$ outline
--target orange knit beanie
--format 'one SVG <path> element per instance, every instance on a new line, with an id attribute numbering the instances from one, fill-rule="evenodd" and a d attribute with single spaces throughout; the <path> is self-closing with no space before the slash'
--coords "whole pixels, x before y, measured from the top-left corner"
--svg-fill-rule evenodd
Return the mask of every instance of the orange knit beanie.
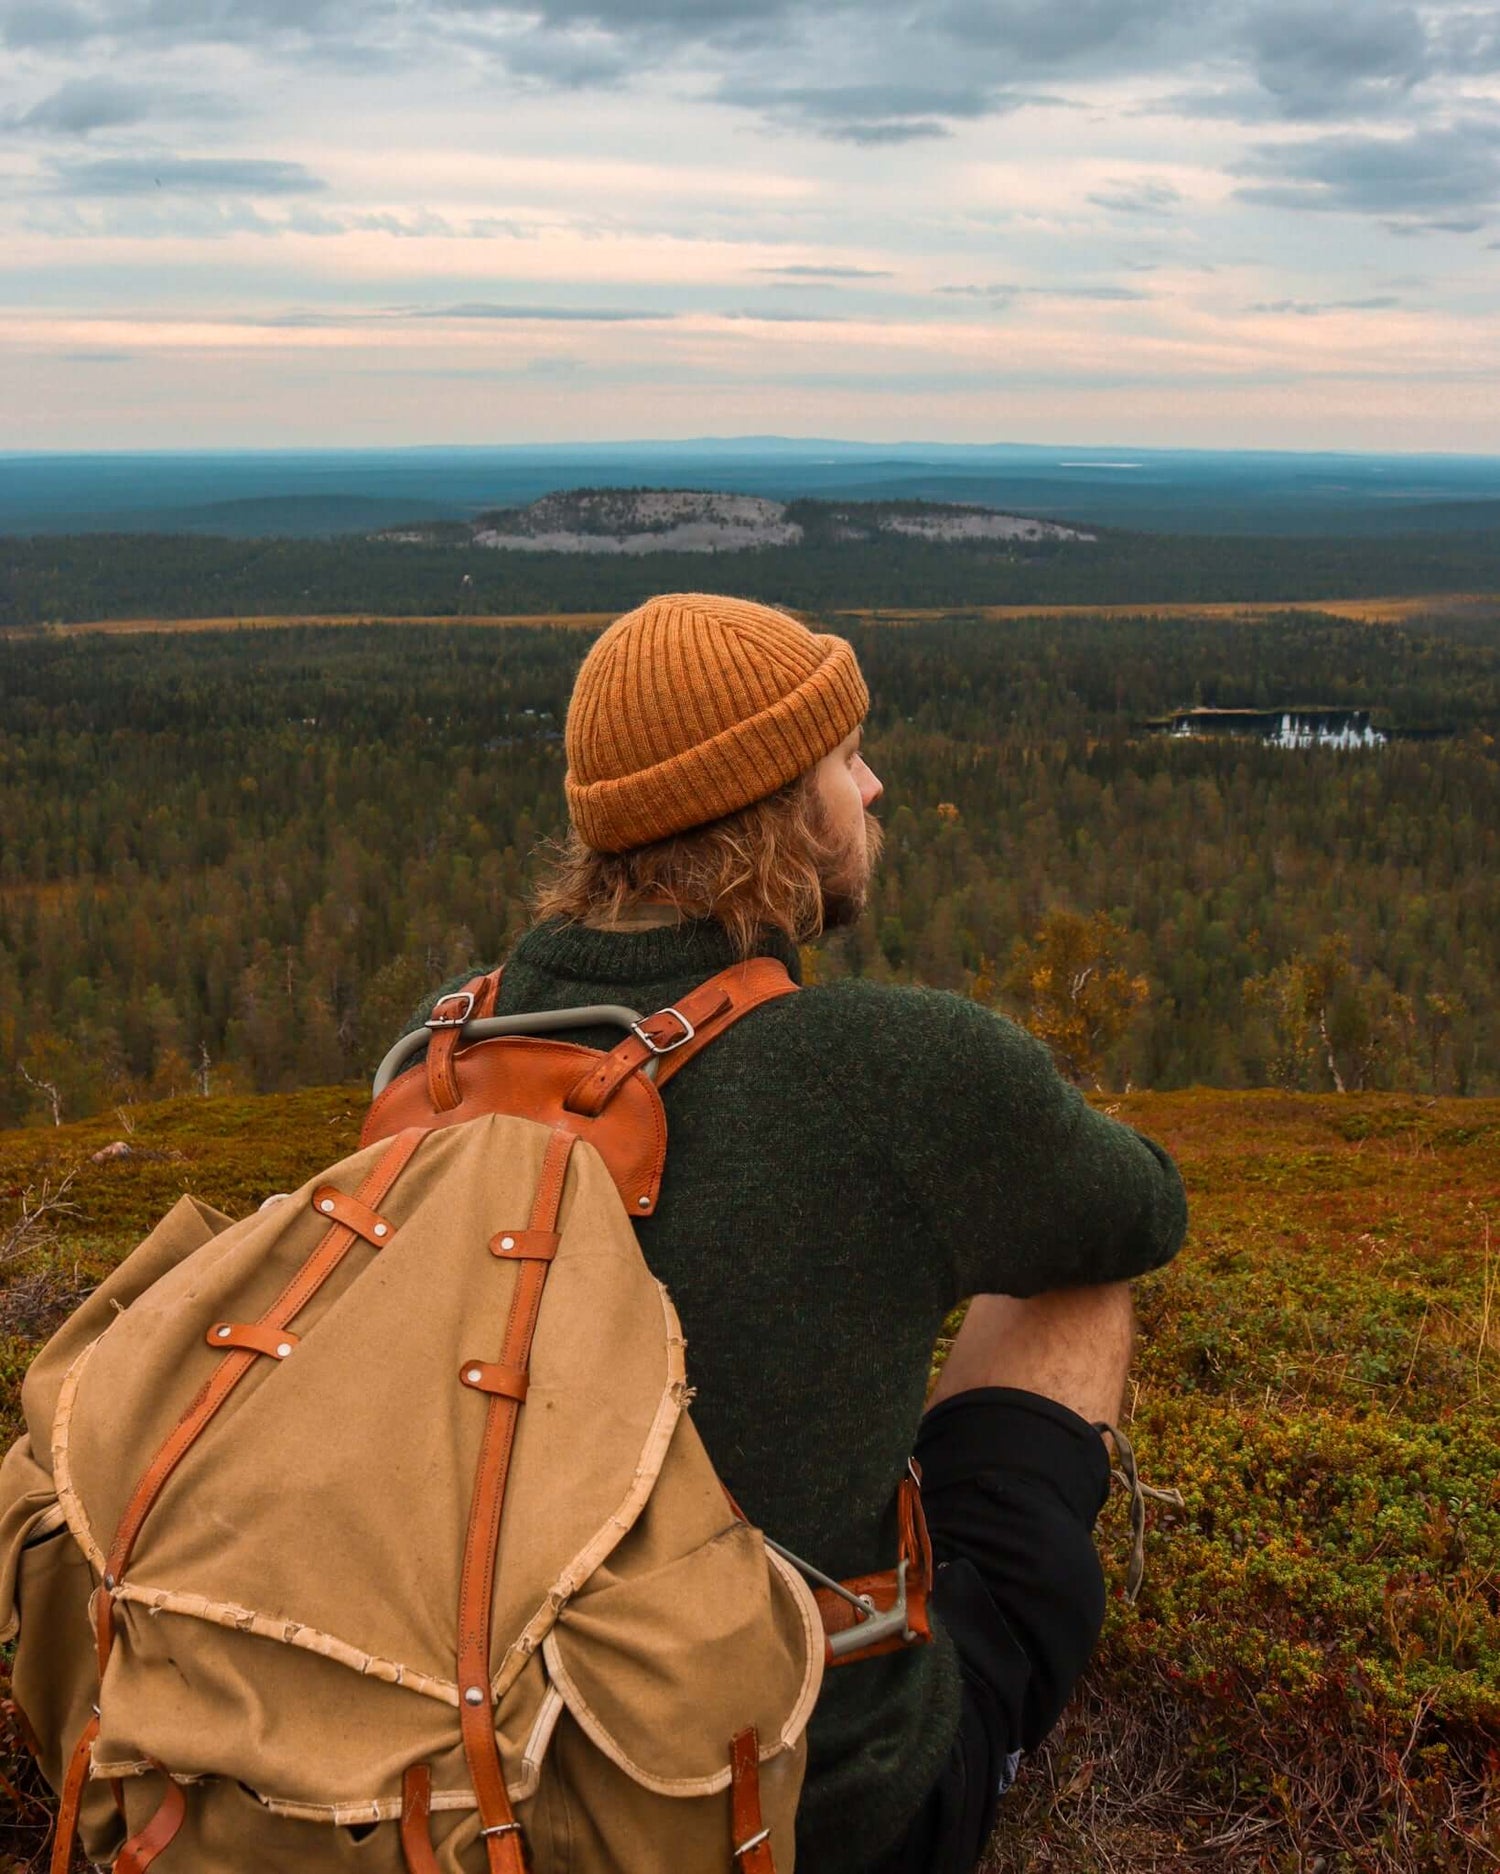
<path id="1" fill-rule="evenodd" d="M 729 597 L 692 593 L 657 596 L 616 621 L 592 647 L 576 678 L 566 723 L 567 801 L 573 824 L 586 845 L 603 853 L 629 850 L 722 817 L 767 796 L 813 767 L 860 724 L 868 710 L 868 693 L 852 648 L 839 636 L 813 634 L 794 618 L 766 606 Z"/>

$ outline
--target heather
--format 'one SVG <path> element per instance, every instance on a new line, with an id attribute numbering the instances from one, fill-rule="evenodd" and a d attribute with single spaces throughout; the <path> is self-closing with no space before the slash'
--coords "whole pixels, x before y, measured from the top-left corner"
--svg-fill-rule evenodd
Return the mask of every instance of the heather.
<path id="1" fill-rule="evenodd" d="M 1007 1801 L 992 1868 L 1119 1874 L 1183 1867 L 1328 1874 L 1490 1868 L 1500 1856 L 1500 1357 L 1500 1102 L 1371 1093 L 1331 1096 L 1197 1090 L 1105 1100 L 1174 1151 L 1188 1184 L 1194 1223 L 1182 1258 L 1139 1288 L 1142 1334 L 1126 1416 L 1146 1484 L 1180 1493 L 1183 1507 L 1150 1500 L 1146 1579 L 1134 1607 L 1123 1598 L 1129 1522 L 1123 1492 L 1108 1506 L 1100 1533 L 1113 1590 L 1106 1640 L 1062 1727 Z M 0 1278 L 0 1366 L 7 1434 L 14 1428 L 20 1377 L 32 1347 L 185 1188 L 237 1213 L 348 1149 L 357 1130 L 361 1090 L 344 1086 L 272 1096 L 186 1097 L 111 1111 L 84 1122 L 0 1133 L 0 1245 L 28 1203 L 75 1171 L 60 1205 L 14 1242 Z M 37 1865 L 45 1819 L 33 1775 L 11 1759 L 3 1842 L 22 1867 Z"/>

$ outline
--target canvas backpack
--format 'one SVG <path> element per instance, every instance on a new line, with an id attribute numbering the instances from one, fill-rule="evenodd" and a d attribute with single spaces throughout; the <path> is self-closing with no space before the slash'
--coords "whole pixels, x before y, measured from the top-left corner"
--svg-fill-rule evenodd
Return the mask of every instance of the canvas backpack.
<path id="1" fill-rule="evenodd" d="M 495 1019 L 499 972 L 440 1002 L 425 1030 L 387 1057 L 359 1151 L 238 1223 L 185 1196 L 37 1356 L 22 1392 L 27 1428 L 0 1471 L 0 1633 L 17 1639 L 13 1688 L 61 1807 L 51 1870 L 65 1874 L 74 1838 L 118 1874 L 235 1874 L 248 1869 L 363 1874 L 770 1874 L 791 1869 L 807 1725 L 826 1666 L 925 1640 L 930 1565 L 914 1479 L 902 1481 L 897 1568 L 851 1583 L 827 1581 L 752 1528 L 728 1497 L 689 1419 L 684 1340 L 669 1295 L 645 1267 L 630 1219 L 655 1210 L 667 1141 L 659 1085 L 734 1021 L 794 987 L 779 963 L 756 958 L 645 1020 L 625 1008 Z M 606 1053 L 534 1031 L 619 1021 L 627 1038 Z"/>

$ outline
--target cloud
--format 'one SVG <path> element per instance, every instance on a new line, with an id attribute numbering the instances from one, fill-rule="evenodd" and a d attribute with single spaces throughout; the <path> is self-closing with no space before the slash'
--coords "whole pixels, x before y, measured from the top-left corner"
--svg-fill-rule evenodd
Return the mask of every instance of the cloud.
<path id="1" fill-rule="evenodd" d="M 1181 193 L 1173 184 L 1154 178 L 1142 177 L 1118 181 L 1088 195 L 1089 202 L 1110 212 L 1135 216 L 1163 217 L 1172 213 L 1183 201 Z"/>
<path id="2" fill-rule="evenodd" d="M 714 95 L 721 102 L 761 113 L 777 121 L 834 140 L 874 147 L 948 137 L 955 121 L 972 121 L 1021 108 L 1034 99 L 981 84 L 893 80 L 820 86 L 724 80 Z"/>
<path id="3" fill-rule="evenodd" d="M 947 285 L 935 289 L 941 295 L 985 300 L 1002 304 L 1024 297 L 1052 300 L 1110 303 L 1144 301 L 1152 297 L 1141 290 L 1109 283 L 1066 285 L 1029 285 L 1006 283 Z"/>
<path id="4" fill-rule="evenodd" d="M 1465 235 L 1479 231 L 1487 224 L 1484 216 L 1459 216 L 1454 217 L 1410 218 L 1403 220 L 1385 220 L 1382 225 L 1388 233 L 1402 237 L 1408 237 L 1436 233 Z"/>
<path id="5" fill-rule="evenodd" d="M 1385 111 L 1402 103 L 1413 88 L 1432 74 L 1433 54 L 1424 22 L 1414 6 L 1322 4 L 1274 5 L 1250 12 L 1247 35 L 1251 64 L 1256 78 L 1282 116 L 1295 119 L 1328 119 Z"/>
<path id="6" fill-rule="evenodd" d="M 115 197 L 150 195 L 156 191 L 227 196 L 279 196 L 317 193 L 326 187 L 323 181 L 295 162 L 244 158 L 189 158 L 148 154 L 59 161 L 51 165 L 52 182 L 56 192 L 74 196 Z"/>
<path id="7" fill-rule="evenodd" d="M 20 0 L 16 3 L 0 5 L 0 42 L 16 50 L 49 50 L 79 43 L 91 36 L 94 30 L 94 19 L 80 8 L 61 0 L 56 5 L 50 0 Z"/>
<path id="8" fill-rule="evenodd" d="M 1386 310 L 1399 306 L 1402 302 L 1394 295 L 1376 295 L 1371 297 L 1324 301 L 1310 301 L 1290 299 L 1256 302 L 1247 307 L 1248 312 L 1266 314 L 1288 314 L 1307 317 L 1342 311 Z"/>
<path id="9" fill-rule="evenodd" d="M 1471 119 L 1445 127 L 1424 126 L 1396 135 L 1348 132 L 1257 146 L 1238 172 L 1258 179 L 1236 189 L 1239 199 L 1269 207 L 1369 214 L 1428 220 L 1449 215 L 1449 211 L 1484 208 L 1500 199 L 1500 121 Z"/>
<path id="10" fill-rule="evenodd" d="M 760 266 L 751 270 L 757 274 L 774 276 L 783 282 L 804 281 L 810 282 L 827 281 L 833 282 L 894 278 L 893 270 L 831 265 L 787 264 L 779 266 Z"/>
<path id="11" fill-rule="evenodd" d="M 670 319 L 676 315 L 657 310 L 519 305 L 485 302 L 464 302 L 451 305 L 394 309 L 400 316 L 422 319 L 525 321 L 560 323 L 570 322 L 616 324 Z"/>
<path id="12" fill-rule="evenodd" d="M 533 82 L 538 88 L 569 91 L 618 86 L 633 70 L 628 48 L 615 37 L 599 31 L 557 32 L 540 26 L 500 41 L 500 54 L 510 75 Z"/>
<path id="13" fill-rule="evenodd" d="M 722 311 L 714 315 L 726 321 L 736 322 L 799 325 L 805 324 L 818 325 L 848 323 L 842 315 L 785 309 L 737 309 Z"/>
<path id="14" fill-rule="evenodd" d="M 86 137 L 96 131 L 133 126 L 149 119 L 213 119 L 217 122 L 240 115 L 239 106 L 230 98 L 199 93 L 171 92 L 123 82 L 107 73 L 69 80 L 23 112 L 9 116 L 6 127 L 52 135 Z"/>
<path id="15" fill-rule="evenodd" d="M 104 76 L 70 80 L 12 120 L 16 128 L 84 137 L 94 130 L 126 126 L 141 122 L 150 112 L 150 103 L 145 91 Z"/>

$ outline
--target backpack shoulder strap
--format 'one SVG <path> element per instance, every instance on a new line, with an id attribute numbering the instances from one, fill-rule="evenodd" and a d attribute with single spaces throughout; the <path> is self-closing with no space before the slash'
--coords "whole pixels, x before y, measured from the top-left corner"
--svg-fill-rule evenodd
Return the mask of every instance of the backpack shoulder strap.
<path id="1" fill-rule="evenodd" d="M 461 1098 L 454 1067 L 454 1060 L 463 1027 L 468 1020 L 493 1015 L 503 975 L 503 965 L 486 975 L 475 976 L 459 990 L 440 997 L 425 1023 L 430 1035 L 426 1059 L 427 1080 L 430 1103 L 434 1111 L 441 1112 L 457 1106 Z"/>
<path id="2" fill-rule="evenodd" d="M 718 973 L 672 1006 L 644 1018 L 621 1043 L 603 1055 L 571 1088 L 564 1103 L 568 1109 L 591 1116 L 598 1114 L 624 1079 L 654 1058 L 658 1060 L 656 1083 L 658 1088 L 737 1021 L 767 1002 L 795 992 L 798 987 L 781 961 L 768 957 L 756 957 Z"/>

